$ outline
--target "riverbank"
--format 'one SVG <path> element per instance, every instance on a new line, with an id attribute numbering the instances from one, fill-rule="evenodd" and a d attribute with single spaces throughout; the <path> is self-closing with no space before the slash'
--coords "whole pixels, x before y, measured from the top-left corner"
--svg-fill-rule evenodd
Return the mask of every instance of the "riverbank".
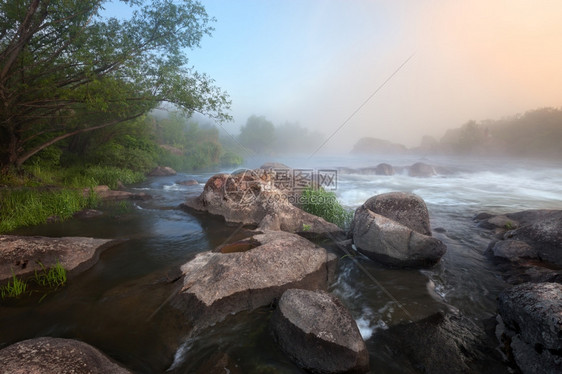
<path id="1" fill-rule="evenodd" d="M 18 173 L 14 172 L 0 177 L 0 234 L 9 232 L 24 226 L 31 226 L 52 221 L 65 221 L 81 210 L 96 208 L 100 202 L 100 198 L 93 188 L 99 185 L 106 185 L 114 190 L 124 184 L 138 183 L 145 179 L 145 175 L 131 170 L 112 167 L 93 166 L 84 168 L 76 168 L 48 169 L 37 166 L 31 166 Z M 93 189 L 88 193 L 84 193 L 85 189 Z"/>

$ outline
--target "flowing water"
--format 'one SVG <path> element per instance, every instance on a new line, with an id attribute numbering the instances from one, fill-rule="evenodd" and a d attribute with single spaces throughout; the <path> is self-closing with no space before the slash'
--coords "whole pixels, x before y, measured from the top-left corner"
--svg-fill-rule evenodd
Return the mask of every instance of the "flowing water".
<path id="1" fill-rule="evenodd" d="M 68 337 L 85 341 L 97 347 L 135 372 L 144 373 L 174 372 L 179 373 L 204 373 L 206 365 L 214 364 L 228 357 L 229 367 L 244 373 L 302 373 L 272 343 L 267 324 L 271 310 L 267 308 L 237 314 L 195 336 L 188 337 L 182 326 L 181 316 L 168 307 L 166 302 L 176 289 L 179 267 L 200 252 L 219 246 L 238 227 L 225 224 L 223 220 L 203 214 L 191 214 L 178 209 L 181 202 L 200 193 L 205 182 L 213 173 L 153 178 L 129 190 L 151 193 L 152 200 L 111 204 L 105 207 L 103 216 L 19 229 L 15 234 L 55 236 L 88 236 L 126 240 L 104 252 L 95 266 L 68 282 L 67 286 L 43 298 L 33 298 L 0 305 L 0 347 L 25 339 L 42 336 Z M 401 365 L 378 350 L 374 338 L 377 332 L 402 321 L 421 319 L 441 310 L 456 310 L 477 322 L 495 315 L 497 294 L 506 287 L 499 272 L 484 252 L 491 238 L 491 233 L 476 227 L 471 217 L 480 212 L 504 213 L 530 209 L 562 209 L 562 164 L 497 160 L 471 160 L 428 158 L 424 162 L 449 168 L 449 173 L 427 178 L 415 178 L 402 174 L 383 176 L 338 173 L 336 194 L 341 203 L 352 210 L 374 195 L 391 191 L 413 192 L 424 199 L 429 209 L 433 234 L 447 245 L 448 251 L 437 266 L 423 270 L 405 270 L 385 268 L 361 256 L 340 258 L 337 278 L 331 289 L 350 309 L 369 348 L 372 368 L 381 373 L 401 372 Z M 341 167 L 359 168 L 386 162 L 396 166 L 410 165 L 421 159 L 397 159 L 321 158 L 308 163 L 297 160 L 284 160 L 288 165 L 319 170 Z M 175 182 L 194 178 L 201 183 L 195 186 L 183 186 Z M 367 270 L 368 275 L 357 267 L 357 262 Z"/>

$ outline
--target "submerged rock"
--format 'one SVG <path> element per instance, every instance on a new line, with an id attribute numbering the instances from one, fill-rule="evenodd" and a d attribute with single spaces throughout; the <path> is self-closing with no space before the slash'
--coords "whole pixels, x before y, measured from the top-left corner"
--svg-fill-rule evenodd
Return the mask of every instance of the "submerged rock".
<path id="1" fill-rule="evenodd" d="M 378 354 L 383 354 L 400 363 L 399 372 L 406 373 L 430 373 L 434 374 L 475 373 L 507 373 L 506 368 L 501 363 L 499 354 L 495 358 L 493 337 L 489 337 L 483 328 L 464 316 L 451 314 L 446 314 L 439 312 L 419 321 L 395 325 L 385 330 L 378 331 L 373 337 L 372 341 Z"/>
<path id="2" fill-rule="evenodd" d="M 528 281 L 539 282 L 559 281 L 562 277 L 562 210 L 528 210 L 520 212 L 498 215 L 480 214 L 474 218 L 480 228 L 493 230 L 497 238 L 488 245 L 487 252 L 493 255 L 502 271 L 505 280 L 513 285 Z"/>
<path id="3" fill-rule="evenodd" d="M 210 251 L 201 253 L 181 267 L 183 275 L 183 286 L 172 302 L 173 306 L 183 311 L 186 318 L 193 324 L 195 329 L 208 326 L 222 320 L 229 314 L 245 310 L 250 310 L 270 304 L 281 296 L 284 291 L 289 288 L 318 289 L 325 290 L 333 276 L 337 257 L 297 235 L 279 231 L 266 231 L 247 240 L 247 246 L 237 243 L 235 250 L 228 250 L 229 246 L 223 246 L 218 252 Z"/>
<path id="4" fill-rule="evenodd" d="M 31 374 L 54 373 L 99 374 L 113 373 L 124 374 L 131 372 L 112 361 L 105 355 L 95 348 L 83 342 L 77 340 L 45 337 L 41 337 L 16 343 L 0 350 L 0 373 L 7 373 Z"/>
<path id="5" fill-rule="evenodd" d="M 392 165 L 386 163 L 382 163 L 378 165 L 377 164 L 375 171 L 377 176 L 378 175 L 384 175 L 388 176 L 396 174 L 395 173 L 395 171 Z"/>
<path id="6" fill-rule="evenodd" d="M 446 251 L 446 246 L 439 240 L 431 236 L 428 211 L 422 199 L 413 194 L 395 192 L 372 197 L 356 210 L 351 231 L 354 243 L 359 251 L 371 259 L 395 266 L 423 266 L 432 265 L 439 261 Z"/>
<path id="7" fill-rule="evenodd" d="M 87 238 L 83 237 L 67 237 L 57 238 L 34 236 L 20 236 L 0 235 L 0 282 L 6 281 L 14 275 L 24 277 L 42 270 L 41 265 L 48 267 L 54 266 L 58 261 L 67 271 L 68 276 L 73 276 L 86 270 L 97 262 L 102 251 L 121 242 L 117 240 Z"/>
<path id="8" fill-rule="evenodd" d="M 152 196 L 143 192 L 135 193 L 126 191 L 118 190 L 111 190 L 108 186 L 104 185 L 99 185 L 90 190 L 90 188 L 83 189 L 83 195 L 87 198 L 92 191 L 97 195 L 97 197 L 105 201 L 126 200 L 126 199 L 137 200 L 147 200 L 152 198 Z"/>
<path id="9" fill-rule="evenodd" d="M 175 182 L 179 185 L 190 186 L 199 185 L 199 183 L 198 181 L 193 179 L 188 179 L 190 180 L 179 181 L 177 181 Z"/>
<path id="10" fill-rule="evenodd" d="M 317 292 L 298 289 L 291 289 L 284 292 L 270 322 L 276 340 L 282 349 L 302 368 L 313 372 L 326 373 L 364 373 L 368 371 L 369 365 L 369 354 L 356 324 L 349 312 L 336 297 L 324 292 Z"/>
<path id="11" fill-rule="evenodd" d="M 562 285 L 558 283 L 526 283 L 506 289 L 498 298 L 498 311 L 505 326 L 501 339 L 505 342 L 512 357 L 523 373 L 547 373 L 562 372 Z"/>
<path id="12" fill-rule="evenodd" d="M 434 167 L 430 165 L 420 162 L 419 162 L 412 165 L 408 168 L 408 175 L 412 177 L 429 177 L 437 175 L 437 173 Z"/>

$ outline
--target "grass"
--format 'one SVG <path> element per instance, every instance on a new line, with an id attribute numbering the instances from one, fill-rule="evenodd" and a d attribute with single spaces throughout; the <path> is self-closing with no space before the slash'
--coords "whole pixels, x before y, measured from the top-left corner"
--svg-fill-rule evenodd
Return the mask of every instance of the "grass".
<path id="1" fill-rule="evenodd" d="M 9 298 L 14 298 L 18 297 L 24 293 L 25 293 L 28 287 L 26 282 L 21 280 L 14 274 L 12 280 L 11 278 L 5 286 L 0 286 L 0 294 L 2 299 Z"/>
<path id="2" fill-rule="evenodd" d="M 43 287 L 47 287 L 56 289 L 66 283 L 67 279 L 66 271 L 58 260 L 55 265 L 48 270 L 41 262 L 39 264 L 42 270 L 39 272 L 35 270 L 35 277 L 34 279 L 37 284 Z"/>
<path id="3" fill-rule="evenodd" d="M 55 169 L 35 164 L 26 167 L 23 173 L 18 174 L 14 173 L 4 175 L 0 175 L 0 185 L 8 186 L 8 188 L 0 188 L 0 234 L 11 231 L 19 227 L 35 225 L 45 223 L 49 217 L 55 217 L 61 221 L 69 218 L 76 212 L 86 208 L 94 208 L 99 204 L 99 199 L 92 191 L 84 197 L 83 189 L 101 185 L 107 185 L 111 188 L 116 188 L 119 182 L 126 184 L 141 182 L 145 177 L 142 173 L 120 168 L 96 166 Z"/>
<path id="4" fill-rule="evenodd" d="M 47 222 L 47 218 L 55 216 L 60 220 L 64 220 L 69 218 L 76 212 L 86 208 L 93 208 L 97 203 L 97 197 L 92 193 L 85 197 L 82 190 L 68 189 L 41 189 L 19 188 L 17 189 L 10 189 L 0 190 L 0 233 L 11 231 L 18 227 L 25 226 L 35 225 Z"/>
<path id="5" fill-rule="evenodd" d="M 343 229 L 347 229 L 349 226 L 353 217 L 353 212 L 345 209 L 337 200 L 335 193 L 326 191 L 322 189 L 307 188 L 303 192 L 300 200 L 302 203 L 302 209 L 307 212 L 323 218 L 327 221 L 335 224 Z"/>

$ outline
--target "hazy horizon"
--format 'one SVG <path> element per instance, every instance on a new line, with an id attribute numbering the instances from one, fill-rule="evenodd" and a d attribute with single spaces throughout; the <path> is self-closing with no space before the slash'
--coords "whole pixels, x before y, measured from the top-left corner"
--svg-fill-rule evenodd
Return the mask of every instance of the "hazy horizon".
<path id="1" fill-rule="evenodd" d="M 412 54 L 411 59 L 338 133 L 326 146 L 327 150 L 349 151 L 359 138 L 368 136 L 416 147 L 424 134 L 440 139 L 447 129 L 458 127 L 470 120 L 498 119 L 542 107 L 560 107 L 562 103 L 562 75 L 558 71 L 562 63 L 561 25 L 558 21 L 562 3 L 547 0 L 486 2 L 481 0 L 467 2 L 439 1 L 294 1 L 234 1 L 206 0 L 202 2 L 209 14 L 217 18 L 213 35 L 202 40 L 201 49 L 190 52 L 190 63 L 198 70 L 208 74 L 231 95 L 234 121 L 223 126 L 235 136 L 251 115 L 264 116 L 276 125 L 292 122 L 329 136 Z"/>

